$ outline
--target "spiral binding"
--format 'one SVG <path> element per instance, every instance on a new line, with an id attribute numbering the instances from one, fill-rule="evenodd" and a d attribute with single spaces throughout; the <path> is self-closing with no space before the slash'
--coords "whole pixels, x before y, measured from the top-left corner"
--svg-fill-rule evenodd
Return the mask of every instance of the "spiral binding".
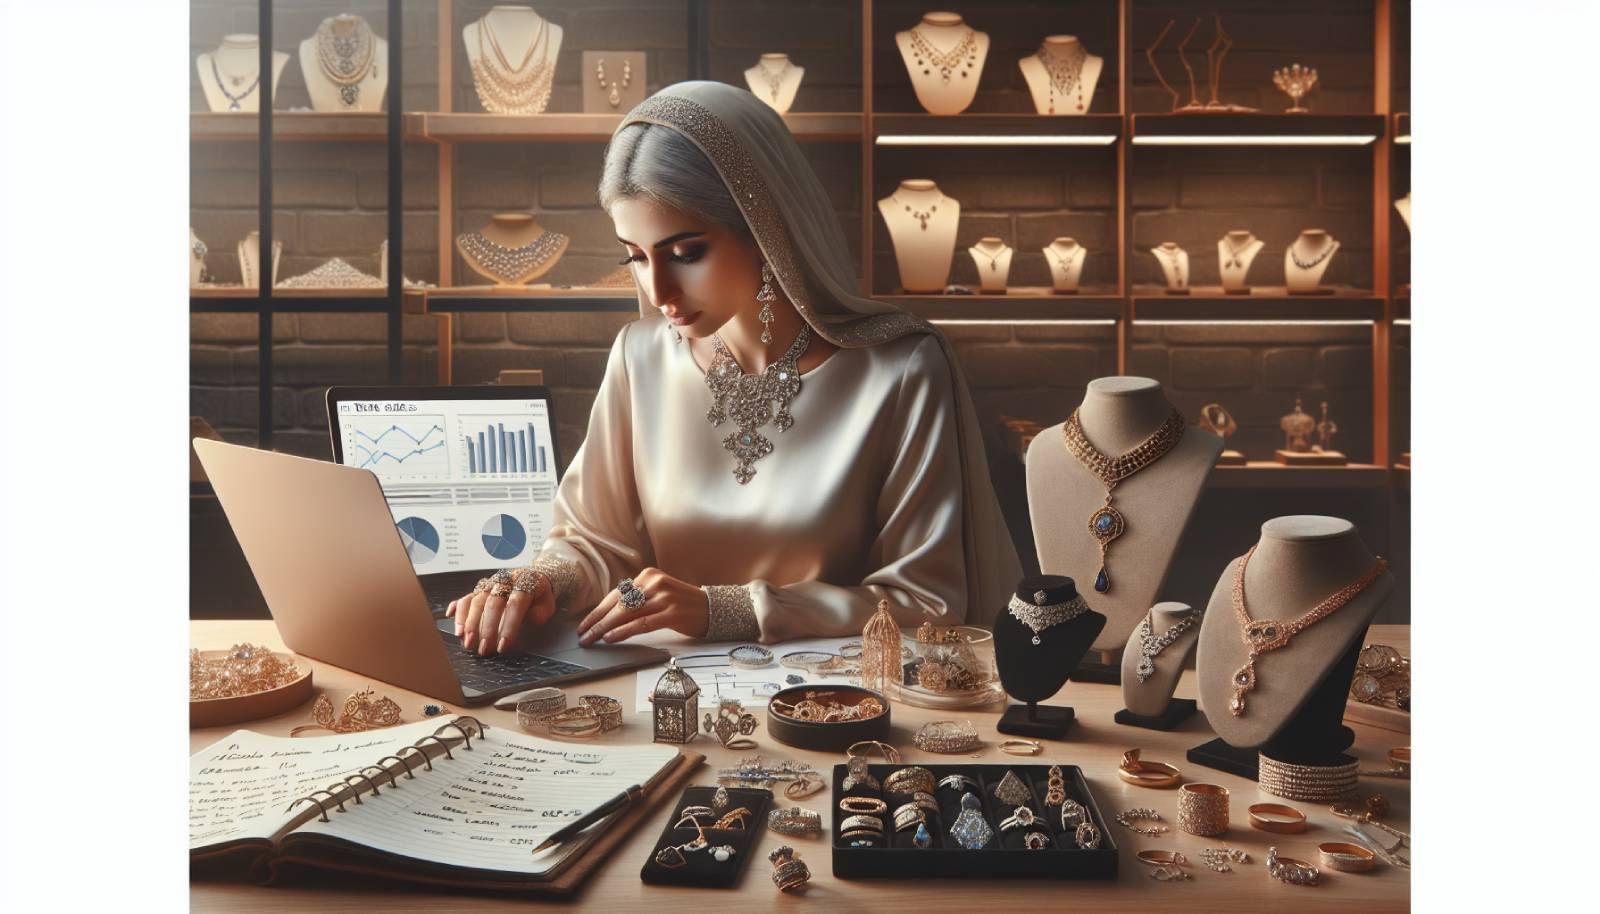
<path id="1" fill-rule="evenodd" d="M 362 792 L 370 786 L 371 796 L 379 795 L 380 781 L 375 780 L 365 772 L 376 770 L 380 777 L 387 776 L 391 788 L 400 789 L 396 774 L 403 774 L 406 779 L 414 779 L 412 763 L 404 753 L 419 754 L 426 771 L 432 771 L 432 759 L 438 756 L 427 753 L 426 745 L 431 741 L 441 747 L 444 758 L 453 760 L 452 745 L 442 734 L 453 729 L 458 733 L 461 747 L 468 751 L 472 750 L 471 739 L 474 735 L 481 736 L 488 728 L 472 716 L 462 716 L 441 726 L 432 734 L 418 739 L 413 745 L 404 747 L 394 754 L 383 757 L 376 764 L 365 766 L 325 789 L 316 790 L 291 802 L 285 811 L 291 810 L 301 802 L 312 803 L 318 807 L 320 820 L 328 823 L 328 803 L 336 804 L 337 811 L 343 812 L 346 799 L 360 806 Z M 384 763 L 392 759 L 404 769 L 399 772 Z M 364 781 L 367 787 L 360 786 L 357 781 Z"/>

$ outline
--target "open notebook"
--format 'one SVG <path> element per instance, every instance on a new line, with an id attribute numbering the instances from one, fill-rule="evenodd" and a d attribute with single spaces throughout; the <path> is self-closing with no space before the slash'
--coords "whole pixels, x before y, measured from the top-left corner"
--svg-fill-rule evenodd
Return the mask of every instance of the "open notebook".
<path id="1" fill-rule="evenodd" d="M 595 863 L 575 867 L 575 861 L 598 856 L 620 839 L 619 820 L 641 818 L 655 801 L 670 794 L 704 758 L 664 746 L 573 745 L 538 739 L 499 726 L 480 728 L 473 717 L 448 716 L 376 731 L 314 738 L 271 737 L 240 729 L 190 757 L 190 862 L 226 859 L 245 862 L 256 880 L 272 882 L 298 867 L 339 870 L 417 882 L 555 893 L 570 891 Z M 590 828 L 574 840 L 534 855 L 531 850 L 556 830 L 634 785 L 645 787 L 645 800 Z"/>

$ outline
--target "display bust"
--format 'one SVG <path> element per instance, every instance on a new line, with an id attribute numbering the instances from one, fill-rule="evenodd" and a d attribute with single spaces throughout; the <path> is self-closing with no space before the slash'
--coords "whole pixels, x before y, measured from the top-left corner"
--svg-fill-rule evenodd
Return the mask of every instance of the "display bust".
<path id="1" fill-rule="evenodd" d="M 1037 52 L 1017 62 L 1028 88 L 1037 113 L 1045 115 L 1082 115 L 1089 111 L 1098 79 L 1103 69 L 1103 58 L 1089 54 L 1080 40 L 1073 35 L 1053 35 L 1045 38 Z"/>
<path id="2" fill-rule="evenodd" d="M 960 14 L 952 12 L 927 12 L 912 29 L 896 33 L 895 41 L 904 61 L 917 99 L 929 113 L 941 115 L 959 114 L 970 106 L 974 98 L 990 43 L 988 35 L 975 30 L 965 22 Z"/>
<path id="3" fill-rule="evenodd" d="M 376 36 L 365 19 L 356 15 L 342 14 L 324 19 L 314 34 L 299 44 L 299 62 L 313 109 L 318 112 L 375 112 L 382 110 L 388 75 L 388 43 Z"/>
<path id="4" fill-rule="evenodd" d="M 945 196 L 933 180 L 925 179 L 907 179 L 902 181 L 890 195 L 877 201 L 879 211 L 884 219 L 892 241 L 902 288 L 909 293 L 941 293 L 948 281 L 961 209 L 959 201 Z"/>
<path id="5" fill-rule="evenodd" d="M 218 48 L 197 56 L 196 65 L 200 84 L 210 110 L 214 112 L 258 112 L 260 103 L 259 72 L 260 52 L 259 37 L 253 34 L 230 34 L 224 36 Z M 274 97 L 282 71 L 290 56 L 281 52 L 272 52 L 272 93 Z"/>

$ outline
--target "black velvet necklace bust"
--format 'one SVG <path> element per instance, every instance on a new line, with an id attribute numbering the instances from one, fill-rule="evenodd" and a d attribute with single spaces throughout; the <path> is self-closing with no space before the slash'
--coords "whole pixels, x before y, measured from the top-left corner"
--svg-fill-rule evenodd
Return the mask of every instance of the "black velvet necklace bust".
<path id="1" fill-rule="evenodd" d="M 1036 633 L 1007 609 L 997 616 L 993 629 L 998 673 L 1008 695 L 1027 704 L 1008 707 L 997 726 L 998 732 L 1039 738 L 1062 739 L 1074 720 L 1074 710 L 1066 706 L 1042 706 L 1037 704 L 1054 696 L 1066 683 L 1107 622 L 1106 617 L 1091 610 Z M 1023 602 L 1036 606 L 1035 593 L 1044 592 L 1046 605 L 1072 601 L 1078 594 L 1072 578 L 1056 575 L 1040 575 L 1022 579 L 1015 596 Z"/>

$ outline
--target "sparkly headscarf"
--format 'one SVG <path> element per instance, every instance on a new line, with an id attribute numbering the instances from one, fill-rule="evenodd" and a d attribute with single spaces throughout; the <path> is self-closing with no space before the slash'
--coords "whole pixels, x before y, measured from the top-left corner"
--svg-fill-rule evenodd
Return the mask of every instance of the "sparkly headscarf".
<path id="1" fill-rule="evenodd" d="M 957 431 L 964 482 L 963 529 L 968 599 L 966 622 L 986 625 L 1013 594 L 1021 567 L 990 477 L 977 415 L 952 346 L 932 324 L 883 302 L 855 293 L 858 281 L 844 237 L 825 190 L 780 115 L 745 89 L 714 81 L 687 81 L 668 86 L 641 102 L 621 120 L 618 130 L 636 121 L 669 127 L 687 137 L 706 155 L 725 182 L 789 301 L 812 329 L 833 344 L 846 349 L 868 347 L 914 333 L 931 334 L 939 340 L 954 379 L 953 395 L 959 411 Z M 640 288 L 638 294 L 641 316 L 655 311 Z"/>

